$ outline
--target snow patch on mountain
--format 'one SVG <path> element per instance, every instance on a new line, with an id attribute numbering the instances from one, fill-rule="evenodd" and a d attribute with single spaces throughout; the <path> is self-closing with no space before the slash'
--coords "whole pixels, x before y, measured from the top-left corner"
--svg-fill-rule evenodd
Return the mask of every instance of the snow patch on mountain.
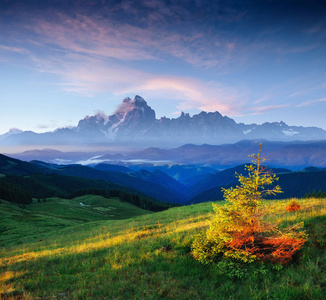
<path id="1" fill-rule="evenodd" d="M 101 111 L 92 116 L 87 116 L 79 121 L 78 126 L 71 128 L 63 128 L 50 132 L 39 134 L 32 132 L 20 132 L 16 130 L 12 130 L 5 135 L 0 135 L 1 145 L 77 145 L 108 144 L 123 145 L 172 147 L 187 144 L 214 144 L 233 143 L 245 139 L 262 139 L 278 141 L 299 140 L 326 139 L 326 131 L 316 127 L 309 127 L 289 126 L 283 122 L 266 122 L 260 125 L 237 123 L 232 119 L 222 115 L 218 112 L 201 112 L 192 116 L 187 113 L 182 112 L 178 118 L 164 118 L 156 119 L 155 112 L 142 97 L 137 95 L 134 99 L 126 97 L 112 115 L 107 115 Z"/>
<path id="2" fill-rule="evenodd" d="M 252 129 L 247 130 L 243 131 L 244 135 L 246 135 L 252 131 Z"/>
<path id="3" fill-rule="evenodd" d="M 291 129 L 287 130 L 282 130 L 283 133 L 287 136 L 293 136 L 297 134 L 298 134 L 300 133 L 293 130 L 294 129 Z"/>

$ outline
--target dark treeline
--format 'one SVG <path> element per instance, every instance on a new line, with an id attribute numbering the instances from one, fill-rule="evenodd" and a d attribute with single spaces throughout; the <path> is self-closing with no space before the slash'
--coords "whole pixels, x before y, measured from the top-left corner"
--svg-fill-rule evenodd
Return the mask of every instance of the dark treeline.
<path id="1" fill-rule="evenodd" d="M 134 194 L 123 191 L 120 191 L 119 196 L 120 200 L 123 201 L 128 202 L 137 206 L 144 209 L 156 212 L 165 210 L 171 207 L 181 206 L 180 205 L 176 204 L 173 204 L 164 202 L 154 201 L 150 199 L 137 194 Z"/>
<path id="2" fill-rule="evenodd" d="M 40 199 L 41 198 L 56 197 L 72 199 L 72 198 L 89 194 L 98 195 L 108 198 L 113 197 L 118 198 L 122 201 L 128 202 L 146 210 L 157 211 L 161 211 L 177 205 L 158 201 L 137 193 L 131 189 L 123 186 L 102 180 L 95 180 L 77 177 L 52 174 L 33 174 L 28 176 L 10 175 L 0 178 L 0 199 L 19 204 L 29 204 L 33 202 L 32 197 Z"/>
<path id="3" fill-rule="evenodd" d="M 32 197 L 29 193 L 23 190 L 16 186 L 5 183 L 4 182 L 0 182 L 0 199 L 2 199 L 11 202 L 21 205 L 31 204 L 33 202 Z"/>
<path id="4" fill-rule="evenodd" d="M 277 174 L 278 180 L 272 185 L 267 188 L 271 188 L 276 185 L 280 186 L 283 193 L 279 194 L 275 196 L 271 195 L 266 197 L 268 199 L 280 199 L 312 197 L 323 198 L 326 192 L 326 171 L 322 170 L 323 171 L 315 171 L 311 172 L 305 171 L 300 171 L 281 174 Z M 224 199 L 224 195 L 221 188 L 223 187 L 226 188 L 234 187 L 239 183 L 234 183 L 229 185 L 221 186 L 217 186 L 214 188 L 209 189 L 201 193 L 194 197 L 189 201 L 193 204 L 207 201 L 215 201 Z"/>
<path id="5" fill-rule="evenodd" d="M 326 198 L 326 192 L 324 192 L 320 189 L 318 192 L 314 189 L 313 191 L 306 194 L 305 194 L 303 198 Z"/>
<path id="6" fill-rule="evenodd" d="M 120 190 L 108 190 L 91 188 L 89 189 L 79 190 L 72 193 L 67 196 L 68 200 L 69 199 L 86 195 L 97 195 L 102 196 L 108 199 L 112 197 L 114 198 L 118 198 L 122 201 L 127 202 L 144 209 L 157 212 L 158 211 L 162 211 L 167 209 L 171 207 L 175 207 L 180 205 L 154 201 L 147 197 L 141 195 Z"/>
<path id="7" fill-rule="evenodd" d="M 0 178 L 0 182 L 8 184 L 15 188 L 21 189 L 22 190 L 29 194 L 34 198 L 59 197 L 66 198 L 70 194 L 79 190 L 92 189 L 90 188 L 107 190 L 114 189 L 128 189 L 128 188 L 112 183 L 100 180 L 93 180 L 84 178 L 61 175 L 53 174 L 34 174 L 28 176 L 10 175 Z"/>
<path id="8" fill-rule="evenodd" d="M 294 172 L 286 174 L 279 174 L 279 179 L 276 183 L 280 185 L 281 189 L 283 190 L 283 194 L 281 194 L 276 198 L 290 198 L 294 197 L 299 198 L 305 197 L 304 196 L 309 193 L 313 193 L 313 191 L 320 191 L 322 197 L 322 193 L 326 192 L 326 171 L 325 170 L 321 171 L 316 171 L 310 172 L 302 171 Z M 271 199 L 275 199 L 275 197 L 271 197 Z"/>

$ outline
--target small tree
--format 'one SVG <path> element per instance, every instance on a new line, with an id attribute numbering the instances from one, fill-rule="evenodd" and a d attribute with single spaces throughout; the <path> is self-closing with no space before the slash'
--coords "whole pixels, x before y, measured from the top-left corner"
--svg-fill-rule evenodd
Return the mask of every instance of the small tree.
<path id="1" fill-rule="evenodd" d="M 192 246 L 192 255 L 201 262 L 206 264 L 214 262 L 219 262 L 228 259 L 234 262 L 249 263 L 259 260 L 275 262 L 283 264 L 291 260 L 292 256 L 303 244 L 305 240 L 302 238 L 302 234 L 296 231 L 282 232 L 278 229 L 276 225 L 266 222 L 263 218 L 267 211 L 262 208 L 262 201 L 266 195 L 274 195 L 281 192 L 281 188 L 277 185 L 270 189 L 264 188 L 279 179 L 261 164 L 267 159 L 261 156 L 261 143 L 258 155 L 253 154 L 248 156 L 253 158 L 254 165 L 249 165 L 245 167 L 248 172 L 247 176 L 236 174 L 240 184 L 234 188 L 223 189 L 225 199 L 228 203 L 223 206 L 213 204 L 215 215 L 210 223 L 210 228 L 203 234 L 196 237 Z"/>

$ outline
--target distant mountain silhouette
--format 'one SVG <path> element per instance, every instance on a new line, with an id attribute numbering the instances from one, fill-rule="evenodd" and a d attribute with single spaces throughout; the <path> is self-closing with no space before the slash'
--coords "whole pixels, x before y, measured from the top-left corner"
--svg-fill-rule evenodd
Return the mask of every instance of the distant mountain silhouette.
<path id="1" fill-rule="evenodd" d="M 48 149 L 42 150 L 31 150 L 20 153 L 9 155 L 15 158 L 28 161 L 33 160 L 41 160 L 49 163 L 62 164 L 66 164 L 81 163 L 85 165 L 95 165 L 101 163 L 120 165 L 124 166 L 133 170 L 140 170 L 139 166 L 152 172 L 154 166 L 161 166 L 160 170 L 175 178 L 179 178 L 182 172 L 182 183 L 189 184 L 186 179 L 200 174 L 194 174 L 189 176 L 193 169 L 190 172 L 189 167 L 176 166 L 172 168 L 173 165 L 194 165 L 195 168 L 202 167 L 212 168 L 216 170 L 224 169 L 234 167 L 251 161 L 247 154 L 256 153 L 260 143 L 262 143 L 262 154 L 268 158 L 268 166 L 275 167 L 289 168 L 293 170 L 298 170 L 309 166 L 320 167 L 326 167 L 326 141 L 312 141 L 302 142 L 298 141 L 288 142 L 280 142 L 261 140 L 243 140 L 234 144 L 214 145 L 198 145 L 188 144 L 180 147 L 169 149 L 163 149 L 155 147 L 146 148 L 140 151 L 131 151 L 122 153 L 108 154 L 105 152 L 68 152 L 52 151 Z M 202 169 L 201 175 L 213 171 Z"/>
<path id="2" fill-rule="evenodd" d="M 326 139 L 326 131 L 320 128 L 312 127 L 289 126 L 283 122 L 263 123 L 262 125 L 237 123 L 232 119 L 217 112 L 202 112 L 193 116 L 182 112 L 179 118 L 172 119 L 164 117 L 156 119 L 155 112 L 142 97 L 136 95 L 133 100 L 128 97 L 124 99 L 119 107 L 112 115 L 108 116 L 103 113 L 98 113 L 93 116 L 88 116 L 81 120 L 76 127 L 58 129 L 52 132 L 38 134 L 31 131 L 22 132 L 18 130 L 12 130 L 4 135 L 0 136 L 0 144 L 5 145 L 87 145 L 96 144 L 156 146 L 165 147 L 180 146 L 187 143 L 198 144 L 216 144 L 231 143 L 246 139 L 265 139 L 279 141 Z"/>

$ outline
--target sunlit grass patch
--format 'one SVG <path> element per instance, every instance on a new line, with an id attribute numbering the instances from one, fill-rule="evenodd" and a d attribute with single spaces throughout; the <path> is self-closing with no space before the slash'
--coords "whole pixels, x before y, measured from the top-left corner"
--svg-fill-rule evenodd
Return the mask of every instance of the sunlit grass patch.
<path id="1" fill-rule="evenodd" d="M 13 281 L 17 278 L 18 278 L 24 274 L 23 272 L 5 271 L 7 272 L 0 273 L 0 294 L 9 294 L 15 291 Z"/>
<path id="2" fill-rule="evenodd" d="M 207 227 L 212 214 L 212 203 L 207 203 L 175 208 L 159 213 L 138 216 L 124 220 L 103 220 L 77 224 L 53 231 L 43 237 L 41 241 L 18 244 L 14 246 L 3 246 L 0 250 L 0 285 L 3 298 L 36 299 L 42 297 L 46 299 L 137 299 L 231 299 L 285 299 L 322 299 L 326 291 L 326 257 L 324 248 L 326 237 L 326 204 L 324 199 L 299 200 L 301 210 L 289 213 L 285 208 L 290 200 L 274 201 L 266 201 L 266 207 L 275 204 L 271 217 L 280 222 L 304 222 L 309 239 L 305 246 L 289 265 L 277 272 L 272 271 L 264 276 L 258 277 L 253 275 L 248 279 L 235 281 L 222 276 L 213 268 L 204 266 L 195 261 L 190 254 L 190 248 L 194 235 Z"/>

